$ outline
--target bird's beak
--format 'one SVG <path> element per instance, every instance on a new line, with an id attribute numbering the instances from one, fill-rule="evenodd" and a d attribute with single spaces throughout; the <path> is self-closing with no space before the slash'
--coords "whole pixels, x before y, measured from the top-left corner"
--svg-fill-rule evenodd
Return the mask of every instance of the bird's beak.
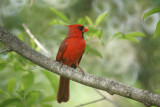
<path id="1" fill-rule="evenodd" d="M 84 27 L 83 30 L 83 32 L 86 32 L 90 30 Z"/>

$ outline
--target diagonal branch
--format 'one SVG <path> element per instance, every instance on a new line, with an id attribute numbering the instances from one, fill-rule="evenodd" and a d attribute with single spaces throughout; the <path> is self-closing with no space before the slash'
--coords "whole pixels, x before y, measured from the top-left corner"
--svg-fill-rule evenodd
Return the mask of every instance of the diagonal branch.
<path id="1" fill-rule="evenodd" d="M 49 52 L 42 46 L 44 45 L 41 45 L 41 44 L 35 37 L 31 32 L 29 29 L 26 25 L 26 24 L 23 23 L 22 26 L 23 26 L 25 30 L 35 43 L 47 56 L 51 56 Z"/>
<path id="2" fill-rule="evenodd" d="M 96 92 L 104 98 L 111 103 L 116 107 L 119 107 L 119 105 L 114 102 L 101 93 L 99 90 L 95 89 Z"/>
<path id="3" fill-rule="evenodd" d="M 77 106 L 74 107 L 80 107 L 88 105 L 94 103 L 104 100 L 106 99 L 104 98 L 100 98 L 102 99 L 95 100 L 87 103 L 81 104 Z"/>
<path id="4" fill-rule="evenodd" d="M 9 47 L 14 51 L 32 62 L 52 72 L 57 74 L 68 78 L 72 80 L 80 83 L 94 88 L 99 89 L 106 91 L 111 94 L 115 94 L 129 98 L 143 103 L 147 106 L 153 106 L 151 105 L 160 106 L 160 95 L 158 94 L 153 93 L 147 90 L 138 89 L 136 88 L 125 85 L 116 81 L 100 77 L 91 74 L 85 73 L 83 73 L 77 70 L 57 62 L 56 61 L 51 59 L 32 49 L 17 38 L 17 37 L 10 33 L 0 26 L 0 41 L 8 47 Z"/>
<path id="5" fill-rule="evenodd" d="M 100 90 L 95 89 L 95 90 L 98 94 L 102 96 L 103 97 L 97 100 L 95 100 L 85 103 L 81 104 L 77 106 L 74 107 L 80 107 L 88 105 L 94 103 L 104 100 L 106 100 L 113 104 L 115 107 L 119 107 L 119 105 L 118 105 L 114 102 L 108 98 L 100 92 L 98 91 Z"/>
<path id="6" fill-rule="evenodd" d="M 7 52 L 11 52 L 13 50 L 7 47 L 6 48 L 6 49 L 5 49 L 1 51 L 0 50 L 0 54 Z"/>

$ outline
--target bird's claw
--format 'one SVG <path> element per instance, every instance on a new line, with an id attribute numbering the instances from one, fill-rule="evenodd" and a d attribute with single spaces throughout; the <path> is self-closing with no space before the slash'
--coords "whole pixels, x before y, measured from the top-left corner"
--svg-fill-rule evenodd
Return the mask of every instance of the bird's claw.
<path id="1" fill-rule="evenodd" d="M 83 76 L 85 74 L 83 70 L 80 66 L 76 66 L 80 69 L 80 73 L 81 71 Z"/>

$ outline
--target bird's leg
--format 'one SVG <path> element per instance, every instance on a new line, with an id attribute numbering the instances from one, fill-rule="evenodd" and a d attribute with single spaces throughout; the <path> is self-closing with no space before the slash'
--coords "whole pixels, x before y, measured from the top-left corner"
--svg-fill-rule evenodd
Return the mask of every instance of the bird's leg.
<path id="1" fill-rule="evenodd" d="M 78 65 L 77 67 L 79 68 L 81 72 L 84 72 L 82 68 Z"/>
<path id="2" fill-rule="evenodd" d="M 80 70 L 80 72 L 82 72 L 84 76 L 84 70 L 78 65 L 78 64 L 77 62 L 76 65 Z"/>
<path id="3" fill-rule="evenodd" d="M 61 61 L 59 62 L 61 66 L 60 65 L 60 70 L 62 68 L 63 64 L 63 62 Z"/>

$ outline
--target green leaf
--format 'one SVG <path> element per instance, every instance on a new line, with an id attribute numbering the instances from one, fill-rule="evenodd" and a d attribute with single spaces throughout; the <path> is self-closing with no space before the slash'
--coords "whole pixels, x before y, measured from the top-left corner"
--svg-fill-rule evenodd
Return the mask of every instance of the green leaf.
<path id="1" fill-rule="evenodd" d="M 47 78 L 51 85 L 53 89 L 57 92 L 57 89 L 59 88 L 57 88 L 59 84 L 59 82 L 58 78 L 54 75 L 52 75 L 54 74 L 45 70 L 42 70 L 42 72 L 46 78 Z"/>
<path id="2" fill-rule="evenodd" d="M 99 15 L 96 20 L 95 22 L 95 26 L 99 25 L 106 17 L 108 14 L 108 12 L 106 12 L 104 13 Z"/>
<path id="3" fill-rule="evenodd" d="M 152 9 L 145 13 L 143 17 L 143 20 L 147 17 L 155 13 L 160 12 L 160 7 L 156 7 Z"/>
<path id="4" fill-rule="evenodd" d="M 36 45 L 33 39 L 30 39 L 31 46 L 34 50 L 36 47 Z"/>
<path id="5" fill-rule="evenodd" d="M 23 41 L 24 40 L 22 32 L 17 35 L 20 40 Z"/>
<path id="6" fill-rule="evenodd" d="M 102 38 L 103 34 L 103 30 L 99 30 L 98 35 L 99 38 Z"/>
<path id="7" fill-rule="evenodd" d="M 132 41 L 132 42 L 136 42 L 137 44 L 138 41 L 139 40 L 134 37 L 144 37 L 146 35 L 144 33 L 140 32 L 131 32 L 127 34 L 121 33 L 123 32 L 119 32 L 113 35 L 115 36 L 112 37 L 119 37 L 120 39 L 124 39 Z"/>
<path id="8" fill-rule="evenodd" d="M 11 78 L 8 83 L 7 88 L 8 93 L 11 95 L 12 95 L 15 88 L 15 84 L 16 86 L 15 82 L 15 78 Z"/>
<path id="9" fill-rule="evenodd" d="M 112 36 L 115 37 L 124 36 L 124 33 L 120 32 L 118 32 Z"/>
<path id="10" fill-rule="evenodd" d="M 127 34 L 125 34 L 125 36 L 130 37 L 144 37 L 146 35 L 144 33 L 140 32 L 131 32 Z"/>
<path id="11" fill-rule="evenodd" d="M 16 90 L 16 92 L 21 100 L 22 98 L 23 100 L 23 98 L 25 95 L 25 91 L 23 90 Z"/>
<path id="12" fill-rule="evenodd" d="M 157 24 L 156 29 L 154 33 L 154 36 L 153 37 L 155 38 L 159 36 L 160 36 L 160 19 L 159 22 Z"/>
<path id="13" fill-rule="evenodd" d="M 126 39 L 131 41 L 137 43 L 138 41 L 136 38 L 127 36 L 125 36 L 121 38 Z"/>
<path id="14" fill-rule="evenodd" d="M 99 31 L 97 30 L 99 29 L 94 28 L 90 28 L 89 31 L 90 32 L 86 32 L 92 36 Z"/>
<path id="15" fill-rule="evenodd" d="M 54 95 L 56 94 L 45 97 L 42 101 L 43 102 L 48 102 L 56 100 L 56 95 Z"/>
<path id="16" fill-rule="evenodd" d="M 103 30 L 97 30 L 97 32 L 93 33 L 93 37 L 94 36 L 101 38 L 103 34 Z"/>
<path id="17" fill-rule="evenodd" d="M 43 104 L 40 106 L 45 107 L 54 107 L 52 105 L 48 104 Z"/>
<path id="18" fill-rule="evenodd" d="M 19 61 L 18 58 L 13 60 L 16 60 L 14 61 L 14 65 L 12 65 L 13 67 L 13 71 L 16 72 L 24 70 L 23 66 L 24 68 L 24 66 L 21 65 L 21 64 L 17 62 Z M 18 64 L 15 64 L 16 63 Z"/>
<path id="19" fill-rule="evenodd" d="M 5 95 L 7 95 L 1 88 L 0 90 L 0 94 Z"/>
<path id="20" fill-rule="evenodd" d="M 39 52 L 40 52 L 41 48 L 37 46 L 35 50 Z"/>
<path id="21" fill-rule="evenodd" d="M 102 38 L 103 34 L 103 30 L 102 29 L 90 28 L 89 30 L 91 31 L 87 32 L 88 37 L 89 36 Z"/>
<path id="22" fill-rule="evenodd" d="M 87 44 L 85 50 L 87 53 L 91 53 L 95 55 L 100 57 L 101 59 L 102 57 L 102 56 L 100 52 L 93 48 L 88 45 Z"/>
<path id="23" fill-rule="evenodd" d="M 23 90 L 27 90 L 28 89 L 33 85 L 34 81 L 34 76 L 32 72 L 31 71 L 27 71 L 27 73 L 26 71 L 22 78 L 21 89 Z"/>
<path id="24" fill-rule="evenodd" d="M 26 95 L 26 100 L 29 107 L 31 107 L 34 103 L 35 105 L 36 100 L 38 99 L 39 93 L 37 92 L 31 92 Z"/>
<path id="25" fill-rule="evenodd" d="M 86 16 L 85 18 L 89 25 L 92 26 L 93 26 L 93 23 L 90 17 Z"/>
<path id="26" fill-rule="evenodd" d="M 155 90 L 155 93 L 160 94 L 160 90 Z"/>
<path id="27" fill-rule="evenodd" d="M 12 99 L 7 99 L 3 101 L 0 105 L 0 107 L 11 107 L 8 105 L 14 105 L 16 106 L 14 107 L 18 107 L 15 105 L 20 105 L 23 106 L 19 98 L 10 98 Z M 13 104 L 13 103 L 14 103 L 15 104 Z M 20 107 L 21 106 L 19 106 L 19 107 Z"/>
<path id="28" fill-rule="evenodd" d="M 77 24 L 80 24 L 85 25 L 85 21 L 84 18 L 79 18 L 77 22 Z"/>
<path id="29" fill-rule="evenodd" d="M 53 19 L 54 20 L 50 21 L 50 25 L 53 25 L 51 26 L 58 24 L 62 25 L 66 25 L 66 23 L 65 22 L 61 20 Z"/>
<path id="30" fill-rule="evenodd" d="M 68 23 L 69 23 L 69 19 L 65 16 L 66 15 L 61 12 L 53 8 L 50 8 L 50 10 L 54 13 L 65 22 Z"/>
<path id="31" fill-rule="evenodd" d="M 0 63 L 0 71 L 4 69 L 6 67 L 7 63 L 2 63 L 4 62 Z"/>

